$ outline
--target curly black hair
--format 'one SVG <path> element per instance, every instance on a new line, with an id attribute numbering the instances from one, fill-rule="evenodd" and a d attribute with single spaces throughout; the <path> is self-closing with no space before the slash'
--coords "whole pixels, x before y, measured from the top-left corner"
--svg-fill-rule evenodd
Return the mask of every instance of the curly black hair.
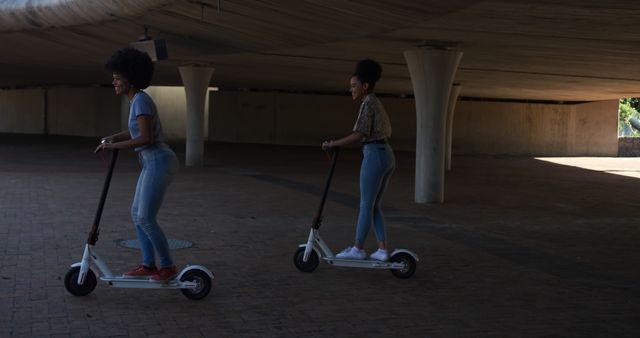
<path id="1" fill-rule="evenodd" d="M 154 70 L 154 66 L 152 61 L 148 54 L 136 49 L 127 47 L 119 50 L 113 54 L 105 64 L 105 69 L 111 73 L 118 73 L 128 80 L 131 85 L 139 89 L 145 89 L 150 85 Z"/>
<path id="2" fill-rule="evenodd" d="M 368 83 L 370 91 L 373 91 L 376 83 L 380 78 L 382 73 L 382 68 L 379 63 L 371 59 L 365 59 L 358 62 L 355 70 L 353 74 L 361 83 Z"/>

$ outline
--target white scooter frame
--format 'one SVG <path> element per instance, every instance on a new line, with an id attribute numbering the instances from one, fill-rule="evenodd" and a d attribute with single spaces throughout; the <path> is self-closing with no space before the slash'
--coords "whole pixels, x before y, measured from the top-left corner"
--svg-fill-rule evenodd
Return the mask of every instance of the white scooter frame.
<path id="1" fill-rule="evenodd" d="M 89 234 L 84 250 L 82 261 L 72 264 L 70 269 L 65 276 L 65 289 L 75 296 L 85 296 L 93 291 L 97 283 L 96 273 L 91 267 L 92 261 L 100 272 L 100 280 L 107 282 L 109 286 L 120 288 L 176 289 L 180 289 L 187 298 L 194 300 L 202 299 L 209 293 L 214 276 L 212 272 L 203 266 L 199 265 L 189 265 L 180 272 L 177 277 L 167 281 L 155 281 L 148 277 L 136 277 L 132 278 L 114 275 L 103 260 L 98 255 L 93 248 L 98 239 L 100 221 L 114 167 L 117 159 L 118 151 L 114 150 L 98 207 L 92 228 Z"/>
<path id="2" fill-rule="evenodd" d="M 391 270 L 392 274 L 399 278 L 410 278 L 415 272 L 417 265 L 418 259 L 417 255 L 406 249 L 397 249 L 392 252 L 390 256 L 390 260 L 386 262 L 368 259 L 359 260 L 353 259 L 341 259 L 336 257 L 321 237 L 319 233 L 319 228 L 322 220 L 321 216 L 335 169 L 339 148 L 335 148 L 332 158 L 330 170 L 321 203 L 317 214 L 311 227 L 307 243 L 300 244 L 294 256 L 294 263 L 299 270 L 305 272 L 313 272 L 318 265 L 320 257 L 329 264 L 334 266 Z"/>
<path id="3" fill-rule="evenodd" d="M 90 267 L 92 261 L 101 273 L 100 280 L 107 282 L 110 286 L 118 288 L 152 288 L 175 289 L 185 289 L 196 290 L 196 292 L 204 286 L 202 281 L 187 279 L 183 281 L 183 277 L 191 272 L 203 272 L 212 280 L 214 277 L 213 273 L 203 266 L 199 265 L 189 265 L 182 270 L 174 279 L 164 282 L 153 281 L 148 277 L 131 277 L 115 276 L 110 270 L 105 263 L 92 248 L 93 247 L 86 243 L 82 261 L 72 264 L 71 269 L 79 267 L 79 270 L 76 281 L 77 285 L 83 285 L 89 272 L 96 274 Z"/>

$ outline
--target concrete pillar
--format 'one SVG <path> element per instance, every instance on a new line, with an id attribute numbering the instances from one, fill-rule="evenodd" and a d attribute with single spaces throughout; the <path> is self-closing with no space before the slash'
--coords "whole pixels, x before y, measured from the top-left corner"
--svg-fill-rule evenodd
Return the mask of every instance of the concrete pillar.
<path id="1" fill-rule="evenodd" d="M 414 50 L 405 50 L 404 55 L 407 62 L 413 86 L 416 105 L 416 126 L 417 130 L 416 143 L 415 203 L 442 203 L 444 199 L 444 165 L 446 114 L 451 88 L 459 62 L 462 56 L 462 52 L 448 49 L 423 48 Z"/>
<path id="2" fill-rule="evenodd" d="M 128 130 L 128 124 L 130 109 L 130 103 L 128 98 L 126 95 L 122 95 L 121 98 L 121 117 L 120 121 L 121 125 L 121 130 Z"/>
<path id="3" fill-rule="evenodd" d="M 452 86 L 449 97 L 447 108 L 446 127 L 445 150 L 445 168 L 448 172 L 451 170 L 452 141 L 453 126 L 454 114 L 456 105 L 462 86 L 455 82 Z"/>
<path id="4" fill-rule="evenodd" d="M 204 135 L 205 125 L 204 116 L 206 96 L 210 80 L 215 68 L 200 66 L 180 66 L 179 70 L 184 86 L 186 95 L 187 113 L 186 136 L 186 166 L 199 166 L 203 165 L 204 151 Z"/>

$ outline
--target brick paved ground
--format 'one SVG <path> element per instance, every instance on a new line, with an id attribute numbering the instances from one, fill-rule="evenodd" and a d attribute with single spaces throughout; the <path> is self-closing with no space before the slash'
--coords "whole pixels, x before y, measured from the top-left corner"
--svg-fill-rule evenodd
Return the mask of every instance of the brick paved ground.
<path id="1" fill-rule="evenodd" d="M 640 250 L 637 244 L 640 239 L 640 179 L 522 158 L 496 157 L 454 157 L 454 171 L 447 174 L 446 204 L 425 206 L 412 204 L 413 154 L 398 153 L 398 167 L 385 201 L 390 245 L 412 249 L 422 258 L 415 276 L 407 281 L 394 278 L 389 272 L 338 268 L 322 265 L 312 274 L 298 273 L 291 260 L 297 245 L 305 240 L 317 204 L 328 162 L 317 148 L 214 144 L 208 145 L 205 168 L 182 168 L 167 195 L 160 219 L 169 237 L 194 242 L 196 247 L 173 251 L 177 263 L 198 263 L 210 267 L 216 275 L 212 292 L 204 301 L 189 301 L 177 291 L 113 289 L 102 283 L 87 297 L 73 297 L 65 291 L 62 279 L 70 264 L 79 260 L 97 202 L 105 168 L 103 162 L 92 154 L 92 139 L 0 135 L 0 337 L 371 337 L 388 336 L 427 337 L 640 337 Z M 119 161 L 102 222 L 102 232 L 96 248 L 114 271 L 122 271 L 138 264 L 139 252 L 116 245 L 118 240 L 135 238 L 128 212 L 137 172 L 136 158 L 129 152 Z M 322 229 L 323 236 L 336 252 L 351 243 L 357 204 L 358 151 L 343 152 Z"/>

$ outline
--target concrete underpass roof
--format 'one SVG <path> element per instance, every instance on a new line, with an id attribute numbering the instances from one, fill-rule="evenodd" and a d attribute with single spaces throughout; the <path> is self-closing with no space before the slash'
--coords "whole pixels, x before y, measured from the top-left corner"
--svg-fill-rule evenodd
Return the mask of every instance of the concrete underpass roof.
<path id="1" fill-rule="evenodd" d="M 461 96 L 491 98 L 537 100 L 582 101 L 611 99 L 640 96 L 640 30 L 637 25 L 640 14 L 640 1 L 556 0 L 498 0 L 490 1 L 468 0 L 376 1 L 334 0 L 291 0 L 269 1 L 238 0 L 130 1 L 30 0 L 0 1 L 0 87 L 54 85 L 108 85 L 111 77 L 103 71 L 103 63 L 113 51 L 139 38 L 148 25 L 149 35 L 166 40 L 170 59 L 158 62 L 154 85 L 181 85 L 177 66 L 187 64 L 207 64 L 216 68 L 211 84 L 224 88 L 239 88 L 331 92 L 347 91 L 349 77 L 357 59 L 372 57 L 384 65 L 384 74 L 377 91 L 395 94 L 412 94 L 411 83 L 403 52 L 420 45 L 439 44 L 455 48 L 464 52 L 456 78 L 463 86 Z"/>

